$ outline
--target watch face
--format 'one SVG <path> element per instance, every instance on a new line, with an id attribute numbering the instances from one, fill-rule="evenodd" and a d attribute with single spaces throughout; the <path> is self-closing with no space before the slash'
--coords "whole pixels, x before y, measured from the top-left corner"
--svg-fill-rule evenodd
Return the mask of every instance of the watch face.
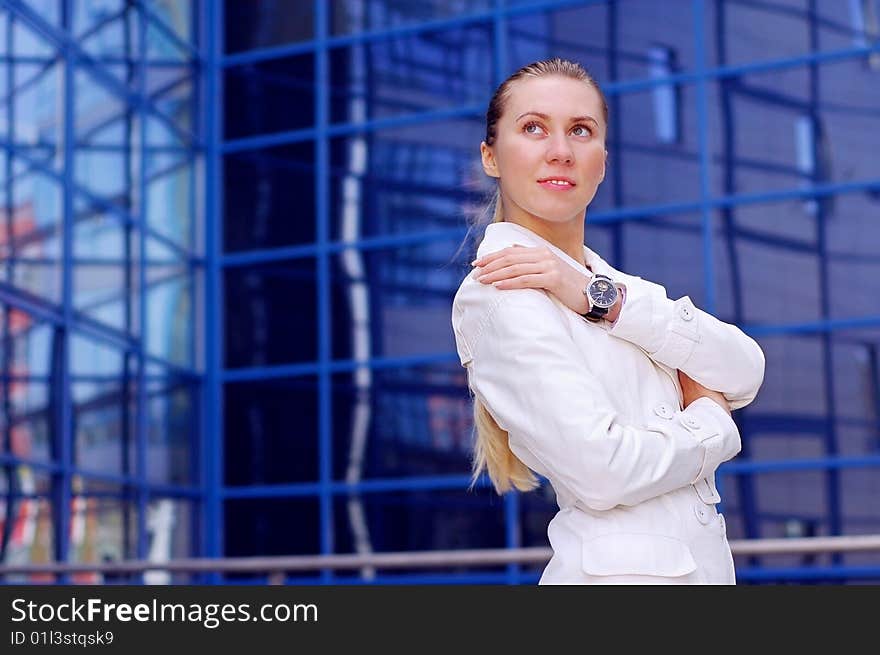
<path id="1" fill-rule="evenodd" d="M 597 278 L 589 286 L 589 296 L 593 304 L 603 308 L 608 308 L 613 305 L 617 297 L 618 290 L 611 281 L 603 278 Z"/>

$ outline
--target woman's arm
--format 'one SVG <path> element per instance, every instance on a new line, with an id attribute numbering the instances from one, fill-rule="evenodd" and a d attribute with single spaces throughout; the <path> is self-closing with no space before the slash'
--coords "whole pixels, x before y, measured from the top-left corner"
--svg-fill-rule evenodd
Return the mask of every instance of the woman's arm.
<path id="1" fill-rule="evenodd" d="M 622 422 L 608 396 L 612 393 L 632 393 L 625 389 L 608 389 L 588 368 L 561 315 L 545 291 L 527 288 L 494 293 L 485 287 L 473 286 L 460 289 L 453 306 L 453 323 L 459 355 L 468 371 L 469 386 L 508 435 L 513 452 L 527 453 L 542 465 L 553 484 L 561 484 L 592 509 L 603 510 L 619 505 L 633 505 L 712 476 L 719 464 L 733 457 L 741 448 L 738 428 L 726 411 L 710 398 L 700 398 L 669 420 L 657 418 L 641 426 Z"/>
<path id="2" fill-rule="evenodd" d="M 664 287 L 636 276 L 621 274 L 612 276 L 617 284 L 625 288 L 626 299 L 609 312 L 610 334 L 631 342 L 641 348 L 654 360 L 681 371 L 705 387 L 722 392 L 732 409 L 738 409 L 753 401 L 763 381 L 765 362 L 763 351 L 755 341 L 734 325 L 726 323 L 695 307 L 687 295 L 675 301 L 668 298 Z M 587 312 L 588 304 L 582 292 L 588 278 L 564 262 L 546 247 L 510 247 L 482 257 L 471 263 L 478 267 L 476 279 L 506 291 L 525 288 L 546 289 L 572 310 L 580 314 Z"/>
<path id="3" fill-rule="evenodd" d="M 651 358 L 672 368 L 679 369 L 703 386 L 721 392 L 729 403 L 731 410 L 739 409 L 753 401 L 763 381 L 765 365 L 764 353 L 756 341 L 736 326 L 722 321 L 695 306 L 688 295 L 673 301 L 669 299 L 663 286 L 634 276 L 626 276 L 627 299 L 616 320 L 609 330 L 609 334 L 627 340 L 643 349 Z"/>

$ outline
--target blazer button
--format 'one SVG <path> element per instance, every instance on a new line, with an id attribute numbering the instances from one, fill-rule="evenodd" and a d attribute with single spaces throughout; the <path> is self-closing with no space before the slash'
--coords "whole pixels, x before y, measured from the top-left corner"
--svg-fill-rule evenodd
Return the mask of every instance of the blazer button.
<path id="1" fill-rule="evenodd" d="M 697 519 L 701 524 L 705 525 L 709 523 L 711 519 L 710 514 L 706 506 L 700 503 L 694 504 L 694 512 Z"/>
<path id="2" fill-rule="evenodd" d="M 683 424 L 692 429 L 697 430 L 700 428 L 700 423 L 694 417 L 690 416 L 684 416 L 682 419 Z"/>
<path id="3" fill-rule="evenodd" d="M 665 419 L 671 419 L 673 416 L 673 411 L 670 405 L 666 403 L 661 403 L 656 405 L 653 410 L 655 414 Z"/>
<path id="4" fill-rule="evenodd" d="M 693 313 L 690 307 L 686 305 L 681 305 L 679 309 L 679 316 L 685 321 L 689 321 L 693 319 Z"/>

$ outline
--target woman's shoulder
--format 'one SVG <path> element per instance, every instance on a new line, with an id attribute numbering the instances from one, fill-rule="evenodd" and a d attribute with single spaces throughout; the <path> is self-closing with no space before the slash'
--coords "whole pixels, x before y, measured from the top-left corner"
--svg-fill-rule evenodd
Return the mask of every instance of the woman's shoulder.
<path id="1" fill-rule="evenodd" d="M 561 313 L 548 292 L 542 289 L 529 288 L 500 290 L 489 284 L 484 284 L 469 276 L 461 284 L 455 296 L 452 309 L 452 324 L 458 339 L 465 341 L 472 347 L 488 332 L 496 337 L 516 339 L 537 331 L 564 329 Z"/>

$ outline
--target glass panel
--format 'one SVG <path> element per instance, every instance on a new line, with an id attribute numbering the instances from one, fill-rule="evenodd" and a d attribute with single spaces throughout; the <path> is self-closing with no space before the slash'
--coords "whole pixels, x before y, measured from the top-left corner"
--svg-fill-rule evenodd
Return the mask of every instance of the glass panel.
<path id="1" fill-rule="evenodd" d="M 148 538 L 148 560 L 153 561 L 165 561 L 195 556 L 192 529 L 196 507 L 193 502 L 161 497 L 152 499 L 148 505 L 148 518 L 147 522 Z M 144 584 L 169 584 L 190 583 L 193 575 L 187 572 L 171 572 L 155 570 L 144 573 Z"/>
<path id="2" fill-rule="evenodd" d="M 4 213 L 12 212 L 12 239 L 9 243 L 1 244 L 4 255 L 8 256 L 6 266 L 0 267 L 0 278 L 24 290 L 53 302 L 61 302 L 61 249 L 62 190 L 60 184 L 50 177 L 29 170 L 19 158 L 15 158 L 13 170 L 16 174 L 12 186 L 12 207 L 6 207 Z"/>
<path id="3" fill-rule="evenodd" d="M 314 55 L 310 54 L 269 60 L 242 66 L 227 68 L 224 73 L 224 137 L 228 140 L 257 135 L 312 127 L 315 119 L 314 108 Z"/>
<path id="4" fill-rule="evenodd" d="M 735 207 L 728 212 L 729 218 L 719 222 L 715 238 L 716 268 L 722 315 L 728 316 L 736 310 L 750 322 L 784 323 L 834 318 L 877 317 L 880 313 L 880 292 L 876 272 L 880 263 L 876 253 L 877 228 L 871 220 L 871 200 L 859 194 L 846 194 L 828 198 L 835 203 L 835 220 L 822 222 L 823 241 L 819 240 L 816 220 L 804 218 L 802 201 Z M 787 275 L 766 275 L 772 270 L 785 270 Z"/>
<path id="5" fill-rule="evenodd" d="M 117 95 L 107 90 L 105 86 L 96 83 L 90 75 L 77 71 L 75 75 L 75 123 L 74 128 L 78 145 L 108 146 L 93 152 L 121 158 L 125 152 L 125 148 L 131 148 L 131 124 L 133 113 Z M 118 187 L 129 169 L 125 160 L 113 159 L 97 170 L 85 171 L 78 176 L 78 182 L 95 188 L 98 193 L 106 184 L 101 178 L 108 176 Z M 79 158 L 86 154 L 79 150 Z M 89 179 L 90 174 L 100 179 Z"/>
<path id="6" fill-rule="evenodd" d="M 815 424 L 818 429 L 822 429 L 820 421 L 828 411 L 821 336 L 808 334 L 761 335 L 759 342 L 767 362 L 763 384 L 755 401 L 745 410 L 750 413 L 784 417 L 797 416 Z M 778 427 L 769 422 L 766 426 L 747 424 L 750 439 L 759 434 L 765 433 L 772 437 L 803 432 L 804 425 L 782 425 Z M 815 435 L 815 430 L 806 433 Z"/>
<path id="7" fill-rule="evenodd" d="M 77 220 L 73 232 L 73 246 L 74 262 L 73 277 L 74 307 L 89 316 L 118 329 L 138 333 L 140 328 L 134 319 L 134 309 L 131 305 L 138 283 L 136 261 L 139 257 L 137 233 L 130 227 L 122 223 L 120 217 L 101 210 L 90 208 L 86 202 L 77 199 Z"/>
<path id="8" fill-rule="evenodd" d="M 318 480 L 318 399 L 317 380 L 315 376 L 300 376 L 296 378 L 226 384 L 224 390 L 225 462 L 225 483 L 231 486 L 296 482 L 314 482 Z"/>
<path id="9" fill-rule="evenodd" d="M 703 253 L 703 233 L 700 215 L 685 215 L 666 215 L 629 221 L 620 227 L 620 241 L 623 258 L 622 262 L 615 262 L 613 249 L 602 251 L 592 247 L 601 257 L 623 272 L 641 277 L 665 287 L 667 296 L 674 300 L 688 295 L 695 305 L 706 311 L 705 277 Z M 585 234 L 590 246 L 590 233 L 589 228 Z M 682 252 L 689 253 L 686 258 L 682 257 Z"/>
<path id="10" fill-rule="evenodd" d="M 51 326 L 24 312 L 2 305 L 0 312 L 0 375 L 0 402 L 4 409 L 0 413 L 0 443 L 6 453 L 23 458 L 44 462 L 52 461 L 51 434 L 52 418 L 50 404 L 50 373 L 52 369 L 52 357 L 53 331 Z"/>
<path id="11" fill-rule="evenodd" d="M 146 270 L 147 286 L 147 330 L 145 348 L 149 353 L 182 366 L 191 366 L 193 362 L 192 336 L 194 327 L 193 275 L 187 263 L 179 258 L 159 242 L 148 238 Z"/>
<path id="12" fill-rule="evenodd" d="M 384 0 L 334 0 L 331 9 L 331 28 L 333 36 L 400 27 L 448 18 L 459 18 L 466 15 L 481 13 L 491 9 L 493 5 L 493 0 L 457 0 L 445 2 L 388 2 Z"/>
<path id="13" fill-rule="evenodd" d="M 184 148 L 188 148 L 192 146 L 190 134 L 181 132 L 179 126 L 170 119 L 167 118 L 162 114 L 157 115 L 149 114 L 146 119 L 147 123 L 147 137 L 146 142 L 148 147 L 180 149 Z"/>
<path id="14" fill-rule="evenodd" d="M 57 54 L 53 47 L 38 34 L 29 27 L 29 25 L 21 20 L 13 20 L 12 49 L 13 54 L 18 56 L 53 57 Z M 53 0 L 40 0 L 41 2 L 48 3 L 53 2 Z M 52 15 L 52 11 L 49 7 L 50 15 Z"/>
<path id="15" fill-rule="evenodd" d="M 228 268 L 225 273 L 225 297 L 236 301 L 225 313 L 224 326 L 226 366 L 230 368 L 310 361 L 317 359 L 317 317 L 315 260 L 310 259 L 297 259 L 251 268 Z"/>
<path id="16" fill-rule="evenodd" d="M 880 509 L 875 500 L 880 492 L 878 470 L 875 468 L 867 469 L 843 470 L 840 475 L 842 494 L 842 509 L 844 525 L 843 533 L 848 535 L 877 534 L 880 530 Z M 880 554 L 874 552 L 854 553 L 845 553 L 844 559 L 846 564 L 852 566 L 880 566 Z"/>
<path id="17" fill-rule="evenodd" d="M 334 359 L 365 358 L 372 351 L 373 356 L 402 357 L 455 351 L 449 313 L 455 291 L 470 270 L 469 264 L 454 261 L 452 255 L 461 240 L 456 238 L 426 241 L 390 250 L 350 250 L 330 260 L 332 281 L 333 355 Z"/>
<path id="18" fill-rule="evenodd" d="M 105 563 L 135 559 L 137 555 L 137 503 L 131 489 L 86 478 L 75 481 L 74 488 L 78 493 L 77 500 L 81 526 L 81 530 L 71 544 L 70 561 L 74 562 Z M 137 574 L 103 574 L 97 574 L 97 584 L 107 584 L 119 582 L 135 581 Z"/>
<path id="19" fill-rule="evenodd" d="M 257 499 L 234 499 L 225 501 L 225 514 L 227 523 L 238 527 L 226 534 L 224 552 L 227 557 L 262 556 L 305 554 L 317 554 L 320 550 L 319 508 L 317 500 L 310 498 L 292 499 L 261 498 Z M 243 573 L 242 576 L 250 576 L 254 573 Z M 280 529 L 276 526 L 287 526 Z"/>
<path id="20" fill-rule="evenodd" d="M 135 471 L 128 469 L 128 450 L 134 447 L 134 421 L 128 396 L 133 392 L 133 380 L 136 375 L 134 367 L 128 363 L 122 352 L 101 343 L 73 334 L 70 339 L 70 356 L 71 374 L 74 380 L 71 387 L 75 441 L 74 452 L 74 462 L 77 467 L 103 473 L 135 475 Z"/>
<path id="21" fill-rule="evenodd" d="M 183 45 L 176 40 L 168 32 L 168 28 L 162 18 L 157 19 L 149 18 L 146 27 L 147 35 L 147 61 L 159 60 L 166 61 L 187 61 L 189 53 Z"/>
<path id="22" fill-rule="evenodd" d="M 174 124 L 178 130 L 186 134 L 193 132 L 192 104 L 193 100 L 193 85 L 192 70 L 187 67 L 150 66 L 147 70 L 147 91 L 154 108 Z"/>
<path id="23" fill-rule="evenodd" d="M 314 154 L 313 144 L 307 142 L 254 151 L 229 154 L 224 157 L 223 219 L 225 248 L 226 252 L 313 242 L 316 237 L 314 195 L 315 191 Z"/>
<path id="24" fill-rule="evenodd" d="M 62 72 L 59 63 L 48 66 L 28 64 L 15 64 L 14 70 L 12 138 L 19 147 L 28 146 L 33 149 L 32 158 L 48 163 L 51 156 L 59 154 L 55 152 L 62 142 L 63 117 Z M 61 162 L 53 162 L 59 167 Z"/>
<path id="25" fill-rule="evenodd" d="M 193 212 L 195 207 L 192 184 L 194 173 L 192 163 L 182 160 L 178 163 L 172 164 L 162 172 L 158 172 L 149 179 L 147 190 L 147 219 L 149 228 L 172 240 L 185 248 L 193 248 Z"/>
<path id="26" fill-rule="evenodd" d="M 376 41 L 348 48 L 334 48 L 329 52 L 332 88 L 354 98 L 347 102 L 332 102 L 331 123 L 354 120 L 349 114 L 359 112 L 361 117 L 372 120 L 406 116 L 423 112 L 485 104 L 493 88 L 491 47 L 492 37 L 491 23 L 479 23 L 475 25 L 448 30 L 427 32 L 388 40 Z"/>
<path id="27" fill-rule="evenodd" d="M 314 20 L 312 2 L 298 2 L 287 4 L 287 11 L 278 11 L 275 6 L 244 0 L 224 0 L 223 10 L 224 22 L 224 44 L 228 53 L 309 40 L 313 38 Z"/>
<path id="28" fill-rule="evenodd" d="M 25 465 L 20 465 L 13 469 L 19 494 L 11 508 L 6 505 L 6 493 L 0 499 L 0 508 L 4 509 L 1 525 L 7 520 L 12 520 L 10 539 L 6 546 L 3 564 L 9 565 L 22 564 L 45 564 L 55 561 L 55 537 L 53 521 L 54 509 L 49 498 L 50 486 L 49 475 Z M 55 582 L 54 574 L 9 574 L 3 577 L 3 582 L 15 584 L 37 584 Z M 3 488 L 4 493 L 8 484 L 7 480 Z"/>
<path id="29" fill-rule="evenodd" d="M 366 237 L 408 234 L 460 229 L 463 238 L 467 225 L 463 217 L 478 215 L 495 190 L 492 182 L 480 165 L 479 145 L 485 134 L 485 121 L 475 118 L 450 121 L 435 121 L 335 139 L 330 143 L 330 233 L 333 240 L 353 240 Z"/>
<path id="30" fill-rule="evenodd" d="M 504 505 L 491 489 L 475 488 L 471 490 L 404 489 L 385 493 L 371 493 L 336 499 L 334 506 L 336 553 L 366 552 L 386 552 L 505 548 L 505 516 Z M 420 572 L 436 574 L 447 569 L 425 568 L 414 568 L 393 569 L 394 576 Z M 478 570 L 505 570 L 505 564 L 496 567 L 478 566 Z"/>
<path id="31" fill-rule="evenodd" d="M 672 87 L 677 97 L 678 120 L 681 126 L 680 142 L 671 144 L 662 142 L 657 123 L 664 118 L 658 116 L 653 89 L 642 92 L 624 94 L 615 99 L 609 98 L 611 109 L 609 138 L 605 141 L 608 154 L 607 168 L 612 177 L 606 176 L 591 206 L 591 211 L 610 210 L 617 206 L 661 205 L 682 202 L 698 202 L 701 195 L 700 153 L 696 88 L 689 86 Z"/>
<path id="32" fill-rule="evenodd" d="M 823 73 L 817 80 L 829 80 L 829 85 L 819 84 L 823 95 L 810 98 L 810 76 L 806 68 L 743 76 L 735 90 L 713 84 L 713 93 L 723 94 L 709 107 L 721 107 L 719 111 L 711 111 L 709 131 L 712 136 L 712 157 L 718 164 L 718 173 L 714 183 L 718 193 L 741 194 L 780 190 L 798 190 L 821 184 L 872 180 L 876 176 L 872 161 L 874 143 L 863 135 L 876 133 L 880 118 L 874 108 L 880 103 L 880 91 L 874 89 L 866 73 L 853 62 L 835 65 L 833 72 Z M 833 203 L 808 201 L 804 209 L 805 216 L 815 216 L 817 212 L 833 213 Z M 841 79 L 847 79 L 846 86 L 841 86 Z"/>
<path id="33" fill-rule="evenodd" d="M 172 375 L 159 366 L 148 366 L 149 428 L 147 443 L 147 477 L 150 482 L 160 484 L 184 485 L 197 482 L 198 452 L 194 450 L 198 434 L 196 389 L 191 381 Z"/>
<path id="34" fill-rule="evenodd" d="M 148 0 L 147 5 L 152 15 L 152 20 L 161 21 L 164 26 L 172 30 L 175 35 L 182 41 L 188 42 L 192 41 L 192 24 L 195 19 L 194 15 L 195 9 L 193 0 Z"/>
<path id="35" fill-rule="evenodd" d="M 426 475 L 469 475 L 473 420 L 473 407 L 467 391 L 466 371 L 455 361 L 413 366 L 367 370 L 333 375 L 334 478 L 340 480 L 356 475 L 357 479 L 405 477 L 416 472 Z"/>
<path id="36" fill-rule="evenodd" d="M 73 4 L 73 28 L 80 46 L 85 52 L 103 64 L 103 70 L 109 73 L 122 83 L 134 87 L 134 77 L 135 73 L 133 57 L 137 57 L 137 11 L 122 0 L 103 0 L 89 1 L 77 0 Z"/>
<path id="37" fill-rule="evenodd" d="M 770 3 L 710 3 L 706 5 L 706 19 L 705 28 L 708 34 L 724 34 L 718 38 L 719 46 L 708 49 L 714 65 L 734 65 L 800 56 L 812 50 L 819 52 L 854 47 L 855 26 L 852 22 L 849 3 L 821 0 L 808 5 L 797 0 L 778 1 Z M 811 44 L 811 31 L 816 28 L 816 42 Z"/>

